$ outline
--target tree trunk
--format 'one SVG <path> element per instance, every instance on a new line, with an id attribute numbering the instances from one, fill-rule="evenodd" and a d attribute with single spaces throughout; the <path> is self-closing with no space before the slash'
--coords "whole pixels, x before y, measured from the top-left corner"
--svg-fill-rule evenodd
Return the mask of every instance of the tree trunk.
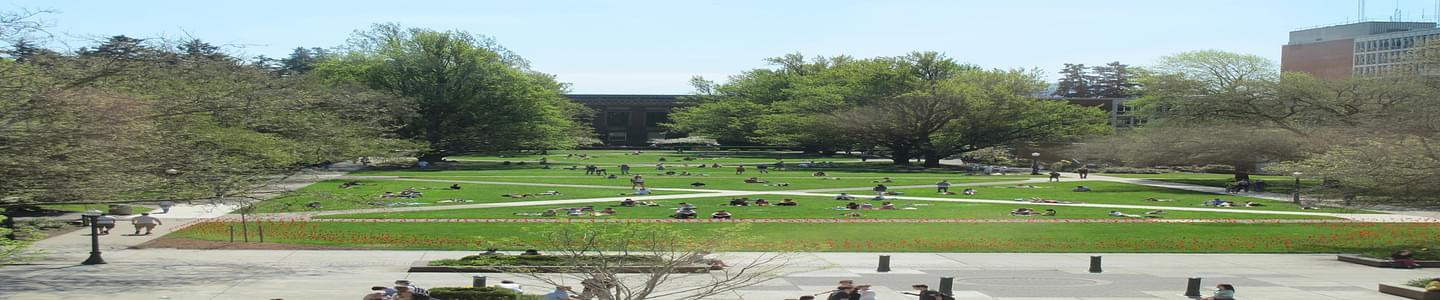
<path id="1" fill-rule="evenodd" d="M 928 168 L 937 168 L 942 166 L 941 161 L 942 157 L 934 153 L 926 153 L 924 156 L 925 161 L 924 166 Z"/>
<path id="2" fill-rule="evenodd" d="M 11 208 L 9 209 L 0 209 L 0 211 L 3 211 L 4 219 L 3 221 L 0 221 L 0 227 L 2 227 L 10 230 L 4 238 L 11 240 L 16 240 L 16 235 L 14 217 L 12 214 L 14 210 Z"/>
<path id="3" fill-rule="evenodd" d="M 891 153 L 891 158 L 895 165 L 899 165 L 906 166 L 911 165 L 911 161 L 912 157 L 909 151 L 904 151 L 896 150 Z"/>

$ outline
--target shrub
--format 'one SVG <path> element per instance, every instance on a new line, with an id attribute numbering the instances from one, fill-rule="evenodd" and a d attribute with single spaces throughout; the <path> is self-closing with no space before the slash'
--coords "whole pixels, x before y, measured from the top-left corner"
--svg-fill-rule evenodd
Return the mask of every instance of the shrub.
<path id="1" fill-rule="evenodd" d="M 1431 281 L 1436 279 L 1434 278 L 1421 278 L 1412 280 L 1406 282 L 1405 285 L 1418 288 L 1424 288 Z"/>
<path id="2" fill-rule="evenodd" d="M 454 300 L 535 300 L 542 298 L 534 295 L 522 295 L 511 290 L 493 287 L 436 287 L 428 290 L 431 297 L 435 299 Z"/>

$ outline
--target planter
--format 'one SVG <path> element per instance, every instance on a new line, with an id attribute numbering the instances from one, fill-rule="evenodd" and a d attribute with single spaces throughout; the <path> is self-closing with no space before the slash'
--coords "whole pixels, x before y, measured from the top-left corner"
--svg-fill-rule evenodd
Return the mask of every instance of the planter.
<path id="1" fill-rule="evenodd" d="M 1382 293 L 1418 300 L 1440 300 L 1440 292 L 1425 291 L 1424 289 L 1401 285 L 1397 285 L 1379 284 L 1378 290 Z"/>
<path id="2" fill-rule="evenodd" d="M 514 273 L 518 272 L 541 273 L 568 273 L 575 272 L 578 267 L 568 266 L 434 266 L 428 265 L 428 261 L 418 261 L 409 268 L 408 272 L 417 273 L 499 273 Z M 694 265 L 678 266 L 673 269 L 673 273 L 707 273 L 711 270 L 708 265 Z M 650 273 L 651 269 L 644 267 L 626 267 L 615 271 L 619 273 Z"/>
<path id="3" fill-rule="evenodd" d="M 1384 267 L 1388 268 L 1395 267 L 1393 263 L 1389 260 L 1372 258 L 1354 255 L 1338 255 L 1337 260 L 1345 262 L 1370 266 L 1375 267 Z M 1426 268 L 1440 268 L 1440 261 L 1416 261 L 1420 266 Z"/>

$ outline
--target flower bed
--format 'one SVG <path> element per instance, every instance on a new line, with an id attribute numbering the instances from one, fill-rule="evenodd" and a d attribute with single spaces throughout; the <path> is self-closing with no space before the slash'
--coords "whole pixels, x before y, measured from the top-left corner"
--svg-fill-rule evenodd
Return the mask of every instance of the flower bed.
<path id="1" fill-rule="evenodd" d="M 1402 285 L 1379 284 L 1378 291 L 1383 293 L 1411 299 L 1422 300 L 1440 300 L 1440 292 L 1431 291 L 1427 291 L 1422 287 L 1431 280 L 1429 277 L 1410 281 Z"/>

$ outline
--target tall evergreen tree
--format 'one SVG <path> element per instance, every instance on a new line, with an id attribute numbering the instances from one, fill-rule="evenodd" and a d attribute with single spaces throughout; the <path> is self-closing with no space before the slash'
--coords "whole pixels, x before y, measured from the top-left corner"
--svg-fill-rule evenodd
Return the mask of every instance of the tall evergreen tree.
<path id="1" fill-rule="evenodd" d="M 1087 69 L 1084 64 L 1070 64 L 1066 63 L 1061 71 L 1061 77 L 1057 84 L 1057 88 L 1052 94 L 1053 96 L 1079 98 L 1093 97 L 1090 81 L 1092 79 L 1087 74 Z"/>
<path id="2" fill-rule="evenodd" d="M 1092 68 L 1094 81 L 1092 80 L 1090 86 L 1094 97 L 1115 98 L 1125 98 L 1134 96 L 1134 89 L 1139 85 L 1131 81 L 1135 76 L 1129 66 L 1116 61 L 1107 64 L 1103 66 L 1097 66 Z"/>

